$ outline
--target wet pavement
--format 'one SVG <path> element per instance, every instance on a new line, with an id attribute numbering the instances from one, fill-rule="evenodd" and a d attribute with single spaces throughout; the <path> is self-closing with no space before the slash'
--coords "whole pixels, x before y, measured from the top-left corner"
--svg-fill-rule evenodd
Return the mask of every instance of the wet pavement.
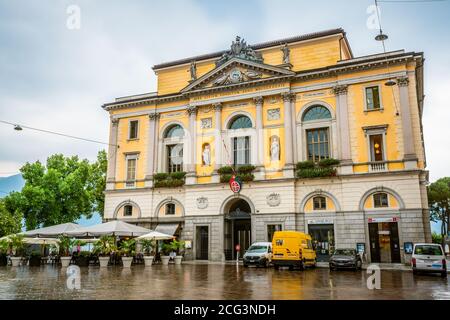
<path id="1" fill-rule="evenodd" d="M 368 290 L 366 284 L 367 274 L 363 271 L 337 271 L 331 272 L 325 268 L 320 268 L 303 271 L 297 271 L 249 268 L 234 265 L 196 264 L 177 265 L 164 266 L 159 265 L 149 268 L 135 266 L 127 270 L 120 267 L 110 267 L 106 268 L 92 267 L 81 268 L 81 290 L 68 290 L 66 284 L 66 270 L 60 267 L 49 266 L 33 267 L 0 267 L 0 299 L 150 299 L 231 299 L 377 299 L 450 299 L 450 280 L 431 275 L 412 276 L 412 272 L 396 271 L 381 271 L 381 290 Z"/>

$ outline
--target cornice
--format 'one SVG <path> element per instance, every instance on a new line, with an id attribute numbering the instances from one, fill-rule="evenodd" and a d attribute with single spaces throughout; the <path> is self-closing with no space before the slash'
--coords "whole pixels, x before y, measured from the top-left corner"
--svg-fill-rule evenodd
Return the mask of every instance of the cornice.
<path id="1" fill-rule="evenodd" d="M 184 100 L 190 97 L 205 94 L 230 91 L 238 89 L 257 86 L 265 84 L 296 80 L 298 81 L 315 79 L 335 76 L 341 74 L 380 68 L 390 65 L 403 63 L 411 61 L 415 59 L 423 59 L 422 53 L 409 52 L 411 53 L 401 53 L 397 55 L 387 56 L 381 55 L 374 58 L 371 57 L 367 60 L 361 60 L 359 58 L 354 62 L 350 61 L 347 63 L 342 61 L 336 65 L 320 68 L 304 71 L 300 71 L 292 75 L 277 76 L 273 77 L 220 86 L 204 88 L 190 91 L 185 93 L 177 93 L 143 99 L 138 98 L 127 100 L 123 97 L 121 102 L 113 102 L 102 105 L 102 108 L 107 111 L 126 108 L 159 103 Z"/>

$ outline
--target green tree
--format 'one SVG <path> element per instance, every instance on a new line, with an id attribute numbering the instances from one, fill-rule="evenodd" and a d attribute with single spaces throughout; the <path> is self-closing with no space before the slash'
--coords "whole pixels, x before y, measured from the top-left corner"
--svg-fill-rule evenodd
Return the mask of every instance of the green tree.
<path id="1" fill-rule="evenodd" d="M 20 232 L 22 227 L 22 219 L 23 217 L 20 212 L 14 213 L 12 213 L 6 209 L 4 202 L 1 198 L 0 201 L 0 238 L 4 236 Z"/>
<path id="2" fill-rule="evenodd" d="M 56 154 L 49 157 L 45 165 L 38 161 L 33 163 L 27 163 L 20 170 L 25 181 L 25 184 L 21 192 L 13 192 L 4 199 L 7 211 L 22 214 L 25 219 L 25 223 L 28 230 L 43 226 L 49 226 L 57 224 L 76 221 L 83 216 L 90 218 L 95 210 L 103 213 L 104 196 L 103 191 L 105 186 L 106 166 L 106 153 L 102 150 L 98 155 L 98 160 L 92 164 L 87 160 L 79 160 L 78 156 L 66 157 L 60 154 Z"/>
<path id="3" fill-rule="evenodd" d="M 92 194 L 93 207 L 93 211 L 98 212 L 103 218 L 104 210 L 104 201 L 105 197 L 104 193 L 106 186 L 107 157 L 107 154 L 105 150 L 103 150 L 98 153 L 97 157 L 97 161 L 91 165 L 90 179 Z"/>
<path id="4" fill-rule="evenodd" d="M 430 210 L 430 219 L 435 222 L 441 221 L 441 243 L 443 244 L 446 235 L 448 231 L 450 216 L 450 177 L 444 177 L 436 181 L 428 186 L 428 198 Z"/>

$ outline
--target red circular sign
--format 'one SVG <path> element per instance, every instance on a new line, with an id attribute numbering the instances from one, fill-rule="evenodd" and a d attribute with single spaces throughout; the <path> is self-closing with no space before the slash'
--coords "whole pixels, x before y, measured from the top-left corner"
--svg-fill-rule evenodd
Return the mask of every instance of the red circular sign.
<path id="1" fill-rule="evenodd" d="M 229 182 L 230 188 L 234 193 L 239 193 L 242 187 L 241 182 L 233 175 L 230 180 Z"/>
<path id="2" fill-rule="evenodd" d="M 235 247 L 236 252 L 237 251 L 240 251 L 240 246 L 238 243 Z"/>

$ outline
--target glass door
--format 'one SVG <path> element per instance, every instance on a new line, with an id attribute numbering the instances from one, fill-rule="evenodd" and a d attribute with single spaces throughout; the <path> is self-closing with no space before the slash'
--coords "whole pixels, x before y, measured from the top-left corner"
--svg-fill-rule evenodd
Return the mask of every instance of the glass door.
<path id="1" fill-rule="evenodd" d="M 317 257 L 317 261 L 322 262 L 328 262 L 331 254 L 333 253 L 335 245 L 334 242 L 334 224 L 310 224 L 308 226 L 309 234 L 311 235 L 316 252 Z"/>

